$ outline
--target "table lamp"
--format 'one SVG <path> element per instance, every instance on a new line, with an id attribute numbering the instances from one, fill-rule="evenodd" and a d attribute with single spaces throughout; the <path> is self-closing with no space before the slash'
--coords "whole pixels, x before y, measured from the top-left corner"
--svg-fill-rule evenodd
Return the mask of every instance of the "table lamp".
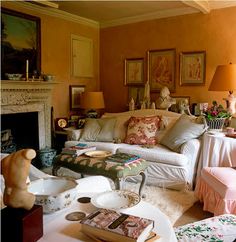
<path id="1" fill-rule="evenodd" d="M 236 64 L 231 63 L 227 65 L 221 65 L 217 66 L 216 70 L 208 90 L 211 91 L 229 91 L 229 94 L 227 98 L 224 98 L 228 110 L 231 114 L 235 114 L 236 111 L 235 108 L 236 99 L 233 94 L 233 91 L 236 90 Z"/>
<path id="2" fill-rule="evenodd" d="M 103 95 L 103 92 L 83 92 L 81 96 L 81 107 L 85 109 L 88 109 L 86 116 L 90 118 L 97 118 L 98 116 L 98 114 L 96 110 L 101 109 L 102 109 L 105 107 Z"/>

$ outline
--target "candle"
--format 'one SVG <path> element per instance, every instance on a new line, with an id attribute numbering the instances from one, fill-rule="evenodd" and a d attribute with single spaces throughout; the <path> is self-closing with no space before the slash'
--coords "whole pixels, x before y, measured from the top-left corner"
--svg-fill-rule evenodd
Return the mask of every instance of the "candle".
<path id="1" fill-rule="evenodd" d="M 26 80 L 28 80 L 28 76 L 29 64 L 29 60 L 26 60 Z"/>

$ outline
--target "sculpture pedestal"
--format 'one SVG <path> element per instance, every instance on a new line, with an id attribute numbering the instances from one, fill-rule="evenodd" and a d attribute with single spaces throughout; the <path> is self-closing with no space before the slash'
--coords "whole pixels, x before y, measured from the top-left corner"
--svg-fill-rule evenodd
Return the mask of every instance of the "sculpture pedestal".
<path id="1" fill-rule="evenodd" d="M 42 206 L 34 205 L 32 209 L 28 211 L 24 209 L 7 207 L 1 210 L 1 226 L 2 242 L 35 242 L 43 236 L 43 211 Z"/>

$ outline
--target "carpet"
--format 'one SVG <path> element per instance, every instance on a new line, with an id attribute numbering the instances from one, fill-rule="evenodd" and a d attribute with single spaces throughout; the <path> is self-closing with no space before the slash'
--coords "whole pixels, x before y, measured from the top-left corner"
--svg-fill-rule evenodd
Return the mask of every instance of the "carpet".
<path id="1" fill-rule="evenodd" d="M 141 198 L 145 201 L 160 209 L 164 214 L 168 216 L 170 221 L 172 225 L 182 216 L 184 212 L 190 208 L 198 199 L 194 196 L 194 192 L 192 191 L 177 191 L 158 187 L 154 186 L 148 186 L 146 185 L 143 190 L 143 192 L 146 196 L 145 198 Z M 125 182 L 124 187 L 124 189 L 129 190 L 130 190 L 137 193 L 138 192 L 139 184 L 137 184 L 129 182 Z"/>

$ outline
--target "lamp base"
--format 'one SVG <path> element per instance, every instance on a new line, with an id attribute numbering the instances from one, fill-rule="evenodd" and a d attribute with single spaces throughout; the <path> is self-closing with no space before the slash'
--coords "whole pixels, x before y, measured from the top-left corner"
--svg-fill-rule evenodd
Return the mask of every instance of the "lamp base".
<path id="1" fill-rule="evenodd" d="M 86 117 L 89 118 L 97 118 L 98 116 L 98 115 L 97 111 L 93 110 L 89 110 L 86 114 Z"/>

